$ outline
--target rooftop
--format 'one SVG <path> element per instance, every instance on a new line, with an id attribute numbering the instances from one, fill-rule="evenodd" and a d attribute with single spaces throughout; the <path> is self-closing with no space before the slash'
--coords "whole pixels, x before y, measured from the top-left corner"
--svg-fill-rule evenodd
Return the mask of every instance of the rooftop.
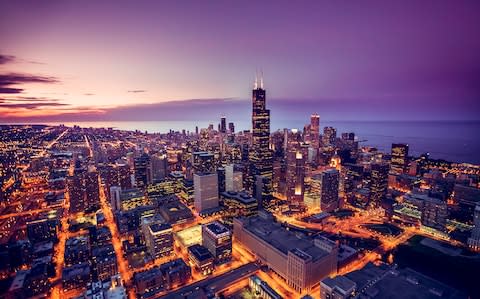
<path id="1" fill-rule="evenodd" d="M 337 276 L 333 278 L 328 277 L 321 281 L 321 283 L 333 289 L 335 288 L 343 294 L 351 293 L 356 286 L 356 283 L 353 281 L 344 276 Z"/>
<path id="2" fill-rule="evenodd" d="M 466 295 L 455 289 L 409 268 L 403 269 L 394 269 L 384 264 L 379 266 L 369 263 L 364 268 L 347 274 L 346 277 L 356 283 L 358 292 L 368 295 L 377 299 L 389 299 L 411 298 L 434 299 L 442 298 L 447 299 L 467 298 Z"/>
<path id="3" fill-rule="evenodd" d="M 234 199 L 240 202 L 245 204 L 249 204 L 257 202 L 257 199 L 248 194 L 249 193 L 243 192 L 227 191 L 221 193 L 221 196 L 231 199 Z"/>
<path id="4" fill-rule="evenodd" d="M 152 232 L 153 233 L 158 233 L 163 232 L 169 230 L 173 229 L 172 228 L 170 224 L 162 223 L 156 223 L 149 225 L 150 229 Z"/>
<path id="5" fill-rule="evenodd" d="M 213 256 L 207 248 L 199 244 L 196 244 L 189 247 L 188 248 L 189 253 L 195 257 L 198 261 L 203 261 L 215 258 Z"/>
<path id="6" fill-rule="evenodd" d="M 195 244 L 201 244 L 202 242 L 202 229 L 201 225 L 196 225 L 189 228 L 176 232 L 175 235 L 176 239 L 185 247 L 188 247 Z"/>
<path id="7" fill-rule="evenodd" d="M 224 225 L 217 221 L 213 221 L 213 222 L 206 224 L 205 225 L 208 230 L 215 235 L 218 235 L 230 232 Z"/>
<path id="8" fill-rule="evenodd" d="M 297 250 L 301 250 L 301 252 L 311 256 L 313 260 L 317 260 L 326 256 L 328 252 L 314 245 L 313 240 L 300 233 L 295 233 L 291 231 L 287 230 L 278 223 L 260 216 L 255 216 L 257 217 L 244 218 L 244 225 L 245 229 L 256 235 L 258 237 L 271 245 L 284 254 L 287 255 L 289 251 L 293 251 L 296 255 Z"/>

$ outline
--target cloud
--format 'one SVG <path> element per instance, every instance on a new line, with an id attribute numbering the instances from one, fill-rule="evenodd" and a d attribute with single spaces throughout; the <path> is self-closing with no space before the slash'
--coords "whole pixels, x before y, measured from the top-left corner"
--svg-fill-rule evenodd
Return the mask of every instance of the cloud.
<path id="1" fill-rule="evenodd" d="M 84 93 L 85 96 L 93 96 L 96 94 L 92 93 Z"/>
<path id="2" fill-rule="evenodd" d="M 17 94 L 23 92 L 24 89 L 16 88 L 11 88 L 1 87 L 0 85 L 0 94 Z"/>
<path id="3" fill-rule="evenodd" d="M 0 54 L 0 64 L 4 64 L 12 62 L 16 60 L 15 56 L 9 55 Z"/>
<path id="4" fill-rule="evenodd" d="M 143 93 L 148 91 L 145 90 L 129 90 L 126 92 L 131 93 Z"/>
<path id="5" fill-rule="evenodd" d="M 60 107 L 69 106 L 69 104 L 62 103 L 56 102 L 41 102 L 21 103 L 1 103 L 0 101 L 0 108 L 13 109 L 36 109 L 44 107 Z"/>
<path id="6" fill-rule="evenodd" d="M 15 56 L 11 55 L 0 54 L 0 65 L 14 62 L 21 63 L 27 63 L 32 64 L 45 65 L 45 63 L 33 60 L 28 60 L 19 58 Z"/>
<path id="7" fill-rule="evenodd" d="M 53 77 L 46 76 L 42 76 L 27 74 L 19 74 L 12 73 L 8 74 L 0 74 L 0 94 L 17 94 L 22 92 L 25 90 L 22 88 L 12 87 L 10 86 L 14 85 L 29 83 L 36 83 L 51 84 L 61 82 L 57 78 Z"/>
<path id="8" fill-rule="evenodd" d="M 29 109 L 29 110 L 48 107 L 55 107 L 57 108 L 70 106 L 69 104 L 61 103 L 59 99 L 53 99 L 42 97 L 34 97 L 29 96 L 29 97 L 4 98 L 0 98 L 0 109 L 6 110 L 25 109 Z"/>
<path id="9" fill-rule="evenodd" d="M 43 97 L 37 97 L 27 96 L 29 97 L 25 97 L 5 98 L 0 98 L 0 103 L 9 102 L 56 102 L 60 101 L 59 99 L 55 99 Z"/>

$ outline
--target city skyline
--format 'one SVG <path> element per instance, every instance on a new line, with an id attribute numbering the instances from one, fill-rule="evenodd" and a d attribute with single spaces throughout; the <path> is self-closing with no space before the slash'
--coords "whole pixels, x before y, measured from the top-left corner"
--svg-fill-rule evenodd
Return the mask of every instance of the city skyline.
<path id="1" fill-rule="evenodd" d="M 189 298 L 208 299 L 354 299 L 358 298 L 453 299 L 480 298 L 480 138 L 479 97 L 480 1 L 431 0 L 392 2 L 372 0 L 354 1 L 266 1 L 222 2 L 217 0 L 173 2 L 147 0 L 137 1 L 0 1 L 0 242 L 0 298 L 99 299 L 154 299 Z"/>
<path id="2" fill-rule="evenodd" d="M 302 5 L 285 2 L 245 2 L 231 6 L 215 1 L 203 4 L 188 2 L 175 4 L 144 1 L 139 5 L 123 2 L 84 5 L 74 2 L 46 2 L 39 4 L 33 1 L 15 2 L 1 1 L 0 6 L 0 34 L 4 42 L 0 48 L 0 122 L 159 120 L 180 120 L 198 118 L 197 110 L 208 105 L 210 109 L 199 118 L 215 119 L 221 114 L 248 113 L 247 91 L 252 85 L 255 70 L 264 70 L 265 84 L 270 90 L 271 107 L 279 118 L 288 113 L 302 119 L 312 111 L 319 112 L 324 120 L 478 120 L 478 70 L 480 43 L 475 36 L 479 35 L 478 1 L 427 1 L 396 4 L 379 1 L 367 1 L 361 4 L 317 2 L 306 2 Z"/>

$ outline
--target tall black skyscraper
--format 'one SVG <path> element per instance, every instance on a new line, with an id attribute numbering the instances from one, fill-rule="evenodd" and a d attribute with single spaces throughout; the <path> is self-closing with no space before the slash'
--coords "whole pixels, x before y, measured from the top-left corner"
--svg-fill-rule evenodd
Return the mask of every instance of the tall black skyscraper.
<path id="1" fill-rule="evenodd" d="M 222 116 L 221 119 L 220 128 L 220 132 L 224 134 L 226 133 L 227 129 L 226 121 L 226 117 L 224 116 Z"/>
<path id="2" fill-rule="evenodd" d="M 252 147 L 249 154 L 250 166 L 250 175 L 249 182 L 251 187 L 261 188 L 258 185 L 253 183 L 257 181 L 256 176 L 262 176 L 264 184 L 262 184 L 262 199 L 258 198 L 259 201 L 266 203 L 271 199 L 272 193 L 272 178 L 273 174 L 272 155 L 269 145 L 270 131 L 270 110 L 266 109 L 266 91 L 263 87 L 263 78 L 260 78 L 260 84 L 256 78 L 255 83 L 252 93 Z M 259 190 L 254 190 L 254 194 L 260 194 Z"/>

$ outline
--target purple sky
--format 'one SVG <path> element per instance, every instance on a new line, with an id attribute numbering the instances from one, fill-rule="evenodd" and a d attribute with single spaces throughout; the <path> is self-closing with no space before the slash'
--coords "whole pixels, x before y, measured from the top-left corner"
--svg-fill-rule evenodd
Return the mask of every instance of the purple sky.
<path id="1" fill-rule="evenodd" d="M 97 1 L 16 1 L 0 0 L 0 121 L 107 120 L 217 119 L 219 114 L 224 113 L 231 118 L 248 116 L 250 91 L 256 68 L 264 70 L 269 107 L 276 118 L 306 117 L 312 112 L 318 112 L 324 120 L 446 119 L 480 119 L 480 1 L 439 0 L 385 1 Z"/>

